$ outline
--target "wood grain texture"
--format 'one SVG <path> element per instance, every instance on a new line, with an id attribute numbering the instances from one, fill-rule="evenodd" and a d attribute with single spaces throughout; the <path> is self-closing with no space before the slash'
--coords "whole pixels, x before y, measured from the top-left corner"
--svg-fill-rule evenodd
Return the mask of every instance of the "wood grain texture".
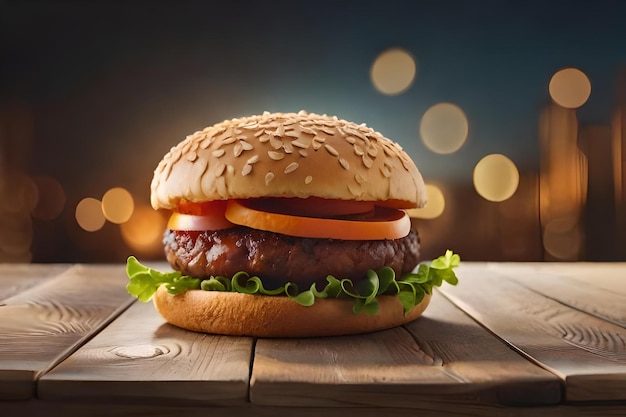
<path id="1" fill-rule="evenodd" d="M 34 394 L 36 378 L 70 354 L 85 340 L 116 316 L 132 302 L 124 287 L 127 280 L 121 266 L 89 266 L 77 265 L 54 277 L 40 284 L 4 300 L 0 309 L 0 399 L 28 399 Z"/>
<path id="2" fill-rule="evenodd" d="M 551 275 L 556 275 L 563 276 L 580 281 L 582 283 L 592 283 L 593 287 L 603 289 L 608 291 L 626 295 L 626 262 L 608 262 L 604 263 L 594 262 L 532 263 L 488 263 L 486 266 L 491 269 L 517 270 L 527 268 L 537 272 L 544 272 Z"/>
<path id="3" fill-rule="evenodd" d="M 0 304 L 3 304 L 3 300 L 42 283 L 60 274 L 72 267 L 68 264 L 22 264 L 0 263 Z"/>
<path id="4" fill-rule="evenodd" d="M 555 404 L 561 401 L 562 384 L 559 378 L 527 360 L 475 322 L 450 302 L 437 291 L 434 296 L 433 308 L 426 311 L 423 319 L 417 320 L 406 326 L 415 339 L 420 350 L 432 358 L 433 364 L 441 367 L 444 372 L 465 383 L 480 387 L 479 392 L 485 401 L 503 404 L 526 405 L 540 405 Z"/>
<path id="5" fill-rule="evenodd" d="M 524 265 L 504 266 L 497 264 L 489 264 L 488 268 L 510 278 L 531 289 L 571 307 L 612 322 L 626 328 L 626 264 L 619 263 L 611 264 L 596 264 L 584 263 L 547 265 L 543 264 L 530 263 Z"/>
<path id="6" fill-rule="evenodd" d="M 442 292 L 475 319 L 513 347 L 563 379 L 565 383 L 565 401 L 626 401 L 626 329 L 615 324 L 569 306 L 518 283 L 523 281 L 530 271 L 526 268 L 516 269 L 515 264 L 508 267 L 500 265 L 495 269 L 477 265 L 465 265 L 459 271 L 460 283 L 457 287 L 443 286 Z M 603 297 L 589 302 L 599 304 L 604 302 Z M 566 295 L 569 286 L 561 289 Z M 558 288 L 550 290 L 558 292 Z"/>
<path id="7" fill-rule="evenodd" d="M 247 403 L 250 362 L 253 345 L 253 339 L 211 335 L 183 330 L 168 324 L 159 316 L 151 303 L 136 302 L 110 325 L 53 370 L 41 378 L 38 389 L 39 398 L 52 400 L 120 402 L 132 401 L 153 404 L 174 404 L 182 405 Z"/>
<path id="8" fill-rule="evenodd" d="M 257 341 L 250 393 L 252 403 L 266 405 L 297 406 L 333 406 L 344 407 L 361 405 L 395 407 L 420 407 L 427 403 L 449 402 L 469 407 L 478 403 L 554 404 L 559 402 L 561 386 L 558 378 L 530 363 L 494 338 L 437 293 L 424 316 L 407 326 L 370 334 L 346 337 L 281 340 L 261 339 Z"/>

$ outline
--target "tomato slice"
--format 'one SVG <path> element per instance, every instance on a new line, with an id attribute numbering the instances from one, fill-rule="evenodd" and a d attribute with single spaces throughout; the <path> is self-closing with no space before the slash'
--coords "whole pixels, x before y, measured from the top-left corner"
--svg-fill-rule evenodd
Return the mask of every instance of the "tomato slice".
<path id="1" fill-rule="evenodd" d="M 288 214 L 265 211 L 249 201 L 241 200 L 228 200 L 225 216 L 228 220 L 233 223 L 257 229 L 299 237 L 320 238 L 329 238 L 347 240 L 373 240 L 396 239 L 404 237 L 410 232 L 411 225 L 409 216 L 404 211 L 385 207 L 376 207 L 371 217 L 355 220 L 346 220 L 297 216 Z"/>
<path id="2" fill-rule="evenodd" d="M 254 200 L 254 208 L 258 209 L 262 211 L 308 217 L 335 218 L 344 216 L 359 215 L 373 212 L 376 203 L 369 201 L 337 200 L 327 199 L 316 197 L 309 197 L 307 198 L 260 198 Z"/>
<path id="3" fill-rule="evenodd" d="M 227 205 L 225 201 L 210 201 L 212 202 L 196 203 L 184 202 L 179 205 L 177 211 L 172 212 L 167 227 L 171 230 L 201 231 L 206 230 L 216 230 L 227 229 L 236 225 L 226 219 L 225 214 Z"/>

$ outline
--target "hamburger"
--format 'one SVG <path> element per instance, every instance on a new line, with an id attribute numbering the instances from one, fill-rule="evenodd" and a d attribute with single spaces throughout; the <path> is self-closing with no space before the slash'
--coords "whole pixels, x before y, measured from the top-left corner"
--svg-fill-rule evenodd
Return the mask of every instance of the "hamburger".
<path id="1" fill-rule="evenodd" d="M 429 264 L 420 263 L 420 238 L 405 210 L 427 204 L 423 176 L 407 153 L 396 143 L 363 124 L 302 111 L 298 113 L 270 113 L 227 120 L 196 132 L 169 150 L 155 170 L 151 185 L 152 208 L 172 211 L 163 239 L 165 256 L 173 271 L 161 272 L 144 266 L 131 256 L 127 261 L 128 292 L 143 301 L 153 300 L 156 310 L 171 324 L 194 331 L 219 334 L 267 337 L 291 337 L 345 335 L 380 330 L 405 324 L 419 317 L 429 304 L 432 288 L 445 282 L 457 283 L 453 268 L 459 264 L 459 256 L 449 252 Z"/>

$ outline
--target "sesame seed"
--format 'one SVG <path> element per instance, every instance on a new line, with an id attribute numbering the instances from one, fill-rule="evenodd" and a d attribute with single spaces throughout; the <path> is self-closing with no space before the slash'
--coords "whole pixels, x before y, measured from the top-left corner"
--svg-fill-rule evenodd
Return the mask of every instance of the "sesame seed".
<path id="1" fill-rule="evenodd" d="M 209 136 L 201 141 L 200 146 L 201 149 L 207 149 L 213 141 L 214 139 L 213 137 Z"/>
<path id="2" fill-rule="evenodd" d="M 217 167 L 214 172 L 215 177 L 219 177 L 222 176 L 225 171 L 226 167 L 227 166 L 223 163 L 219 163 Z"/>
<path id="3" fill-rule="evenodd" d="M 306 150 L 302 149 L 303 150 L 299 150 L 299 154 L 303 157 L 307 157 L 308 156 L 308 152 Z"/>
<path id="4" fill-rule="evenodd" d="M 334 130 L 329 128 L 325 126 L 322 126 L 320 129 L 320 130 L 329 135 L 334 136 L 335 132 Z"/>
<path id="5" fill-rule="evenodd" d="M 268 185 L 275 177 L 275 175 L 271 172 L 267 172 L 265 176 L 265 184 Z"/>
<path id="6" fill-rule="evenodd" d="M 309 147 L 309 144 L 304 142 L 299 139 L 291 142 L 292 145 L 302 149 L 305 149 Z"/>
<path id="7" fill-rule="evenodd" d="M 357 145 L 355 145 L 353 146 L 354 152 L 357 156 L 361 156 L 365 154 L 365 153 L 361 147 Z"/>
<path id="8" fill-rule="evenodd" d="M 258 128 L 259 125 L 258 122 L 249 122 L 249 123 L 242 125 L 241 124 L 241 128 L 249 130 L 253 130 Z"/>
<path id="9" fill-rule="evenodd" d="M 243 150 L 244 150 L 248 151 L 253 149 L 253 145 L 248 142 L 244 141 L 246 140 L 242 140 L 238 143 L 242 146 Z"/>
<path id="10" fill-rule="evenodd" d="M 311 183 L 313 179 L 313 177 L 309 175 L 309 176 L 306 177 L 304 182 L 306 183 L 304 184 L 308 184 L 307 185 Z"/>
<path id="11" fill-rule="evenodd" d="M 281 124 L 280 126 L 279 124 L 277 128 L 273 134 L 275 136 L 281 137 L 284 136 L 285 132 L 284 126 Z"/>
<path id="12" fill-rule="evenodd" d="M 258 155 L 254 155 L 247 160 L 247 164 L 253 164 L 259 161 L 259 156 Z"/>
<path id="13" fill-rule="evenodd" d="M 325 149 L 329 152 L 328 153 L 334 156 L 338 156 L 339 154 L 339 153 L 335 148 L 330 145 L 326 144 L 324 144 Z"/>
<path id="14" fill-rule="evenodd" d="M 342 167 L 346 170 L 349 170 L 349 165 L 348 161 L 343 158 L 339 158 L 339 162 Z"/>
<path id="15" fill-rule="evenodd" d="M 361 188 L 359 185 L 351 183 L 350 183 L 347 185 L 348 189 L 352 195 L 357 196 L 361 194 Z"/>
<path id="16" fill-rule="evenodd" d="M 311 128 L 303 126 L 302 128 L 301 126 L 301 132 L 307 134 L 315 136 L 316 134 L 315 130 L 314 130 Z"/>
<path id="17" fill-rule="evenodd" d="M 400 155 L 400 160 L 405 170 L 409 171 L 412 164 L 413 164 L 411 160 L 407 155 L 403 153 L 401 154 Z"/>
<path id="18" fill-rule="evenodd" d="M 362 157 L 362 161 L 365 167 L 366 166 L 368 169 L 371 168 L 373 164 L 373 160 L 369 157 L 367 155 L 363 155 Z"/>
<path id="19" fill-rule="evenodd" d="M 285 154 L 275 151 L 268 151 L 268 155 L 270 158 L 271 159 L 276 161 L 280 160 L 284 158 Z"/>
<path id="20" fill-rule="evenodd" d="M 273 136 L 272 135 L 269 139 L 270 145 L 275 149 L 280 149 L 283 145 L 283 141 L 281 138 L 277 138 Z"/>
<path id="21" fill-rule="evenodd" d="M 232 136 L 229 136 L 227 137 L 221 141 L 220 145 L 226 145 L 234 143 L 237 140 L 236 137 Z"/>
<path id="22" fill-rule="evenodd" d="M 287 174 L 288 174 L 296 170 L 299 166 L 300 165 L 296 162 L 292 162 L 284 169 L 284 173 Z"/>
<path id="23" fill-rule="evenodd" d="M 387 144 L 383 144 L 383 150 L 386 156 L 391 157 L 396 156 L 394 151 L 392 147 L 391 149 Z"/>
<path id="24" fill-rule="evenodd" d="M 245 164 L 243 167 L 242 172 L 242 176 L 245 176 L 251 173 L 252 171 L 252 165 L 249 164 Z"/>
<path id="25" fill-rule="evenodd" d="M 193 151 L 191 152 L 190 152 L 186 155 L 186 159 L 191 162 L 195 161 L 197 158 L 197 153 Z"/>
<path id="26" fill-rule="evenodd" d="M 173 163 L 177 161 L 181 158 L 181 154 L 182 156 L 180 149 L 176 148 L 172 148 L 170 152 L 169 158 L 169 162 Z"/>
<path id="27" fill-rule="evenodd" d="M 224 155 L 225 154 L 225 150 L 223 149 L 213 150 L 212 155 L 217 158 L 218 158 Z"/>

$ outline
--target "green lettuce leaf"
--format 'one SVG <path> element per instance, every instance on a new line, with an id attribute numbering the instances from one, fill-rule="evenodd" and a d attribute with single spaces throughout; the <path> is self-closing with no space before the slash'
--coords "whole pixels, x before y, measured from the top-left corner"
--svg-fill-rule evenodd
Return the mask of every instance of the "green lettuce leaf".
<path id="1" fill-rule="evenodd" d="M 169 293 L 174 295 L 182 293 L 189 290 L 200 289 L 200 279 L 184 276 L 179 271 L 167 272 L 161 272 L 140 264 L 136 257 L 130 256 L 127 261 L 126 271 L 129 278 L 129 282 L 126 287 L 128 293 L 134 296 L 143 302 L 149 301 L 160 286 L 164 285 Z"/>
<path id="2" fill-rule="evenodd" d="M 339 279 L 329 275 L 326 279 L 327 283 L 322 290 L 318 290 L 315 284 L 301 292 L 295 283 L 290 282 L 278 288 L 267 289 L 260 278 L 242 271 L 237 273 L 232 277 L 215 276 L 204 280 L 182 275 L 179 271 L 161 272 L 143 265 L 133 256 L 128 257 L 126 270 L 129 280 L 126 288 L 129 293 L 143 302 L 149 301 L 160 286 L 164 286 L 170 294 L 176 295 L 189 290 L 222 291 L 273 296 L 286 296 L 302 306 L 312 306 L 316 299 L 331 298 L 353 299 L 353 310 L 355 314 L 363 313 L 371 315 L 378 314 L 380 306 L 376 296 L 383 295 L 397 295 L 406 314 L 424 299 L 425 294 L 432 294 L 432 288 L 440 286 L 445 282 L 454 286 L 459 282 L 454 270 L 460 263 L 460 256 L 448 250 L 445 254 L 428 263 L 421 263 L 415 272 L 405 274 L 398 278 L 392 268 L 384 267 L 376 271 L 369 270 L 365 278 L 356 287 L 350 279 Z"/>

